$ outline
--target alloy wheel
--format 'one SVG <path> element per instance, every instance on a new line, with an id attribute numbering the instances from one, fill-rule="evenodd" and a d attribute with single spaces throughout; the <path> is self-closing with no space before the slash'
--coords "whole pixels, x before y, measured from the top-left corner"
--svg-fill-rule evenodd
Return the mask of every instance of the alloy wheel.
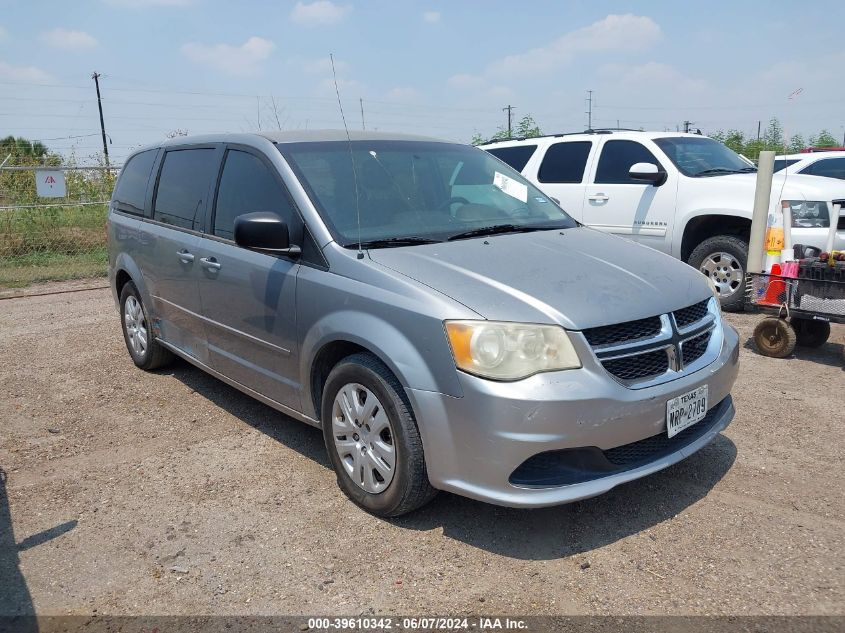
<path id="1" fill-rule="evenodd" d="M 707 256 L 700 265 L 700 271 L 711 279 L 718 293 L 721 298 L 729 297 L 741 289 L 743 281 L 744 273 L 742 266 L 738 260 L 728 252 L 714 252 Z"/>
<path id="2" fill-rule="evenodd" d="M 135 296 L 129 295 L 124 303 L 124 322 L 128 341 L 134 353 L 139 357 L 143 357 L 147 349 L 148 339 L 147 326 L 142 307 L 140 303 Z"/>

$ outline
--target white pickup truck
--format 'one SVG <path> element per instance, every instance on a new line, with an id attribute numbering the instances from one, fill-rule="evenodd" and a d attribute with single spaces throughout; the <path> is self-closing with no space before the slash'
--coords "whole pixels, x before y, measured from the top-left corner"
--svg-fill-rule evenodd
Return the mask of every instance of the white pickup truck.
<path id="1" fill-rule="evenodd" d="M 577 220 L 589 226 L 632 239 L 672 255 L 697 268 L 710 277 L 719 291 L 724 309 L 740 309 L 744 298 L 744 277 L 757 170 L 722 143 L 699 134 L 598 130 L 589 132 L 504 141 L 479 146 L 520 171 Z M 824 248 L 834 203 L 845 206 L 845 181 L 808 175 L 775 173 L 771 195 L 771 208 L 778 208 L 780 201 L 791 201 L 793 221 L 793 242 Z M 835 248 L 845 248 L 845 216 L 833 219 L 839 224 Z"/>

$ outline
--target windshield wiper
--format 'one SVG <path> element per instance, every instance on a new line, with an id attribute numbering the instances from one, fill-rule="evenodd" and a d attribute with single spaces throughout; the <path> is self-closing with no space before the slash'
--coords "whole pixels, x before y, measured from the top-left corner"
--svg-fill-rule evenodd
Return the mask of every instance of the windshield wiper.
<path id="1" fill-rule="evenodd" d="M 540 226 L 507 224 L 503 224 L 484 227 L 479 228 L 455 234 L 447 238 L 448 241 L 505 233 L 528 232 L 550 230 L 562 227 L 550 226 Z"/>
<path id="2" fill-rule="evenodd" d="M 361 248 L 382 248 L 397 247 L 415 245 L 439 243 L 441 240 L 416 236 L 406 236 L 404 237 L 397 237 L 369 240 L 361 243 Z M 347 247 L 357 246 L 357 243 L 347 244 Z"/>
<path id="3" fill-rule="evenodd" d="M 693 175 L 697 176 L 695 177 L 706 175 L 729 174 L 741 173 L 745 172 L 748 168 L 744 168 L 740 170 L 731 169 L 723 168 L 711 168 L 700 171 Z"/>

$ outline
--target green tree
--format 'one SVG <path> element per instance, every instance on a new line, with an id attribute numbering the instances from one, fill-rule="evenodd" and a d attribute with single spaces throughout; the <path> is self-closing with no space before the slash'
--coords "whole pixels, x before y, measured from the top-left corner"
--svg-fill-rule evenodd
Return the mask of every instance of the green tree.
<path id="1" fill-rule="evenodd" d="M 713 134 L 712 138 L 718 140 L 737 153 L 744 153 L 746 142 L 743 133 L 738 130 L 732 129 L 725 132 L 725 131 L 720 130 Z"/>
<path id="2" fill-rule="evenodd" d="M 506 140 L 513 138 L 531 138 L 544 135 L 532 115 L 527 114 L 517 122 L 510 135 L 505 127 L 499 127 L 497 131 L 491 136 L 487 138 L 483 137 L 480 132 L 475 132 L 471 138 L 470 142 L 474 145 L 479 145 L 488 142 L 492 142 Z"/>
<path id="3" fill-rule="evenodd" d="M 838 146 L 837 140 L 833 136 L 828 130 L 824 129 L 817 135 L 811 136 L 809 138 L 809 145 L 812 147 L 817 147 L 821 148 Z"/>
<path id="4" fill-rule="evenodd" d="M 519 138 L 530 138 L 542 136 L 542 132 L 539 126 L 531 115 L 527 113 L 517 124 L 515 130 L 515 136 Z"/>
<path id="5" fill-rule="evenodd" d="M 764 149 L 778 152 L 782 152 L 785 146 L 785 142 L 783 130 L 783 126 L 777 118 L 773 117 L 770 121 L 763 135 L 763 141 Z"/>
<path id="6" fill-rule="evenodd" d="M 805 142 L 803 136 L 799 134 L 794 134 L 790 139 L 788 144 L 787 149 L 789 153 L 797 153 L 801 151 L 805 146 Z"/>

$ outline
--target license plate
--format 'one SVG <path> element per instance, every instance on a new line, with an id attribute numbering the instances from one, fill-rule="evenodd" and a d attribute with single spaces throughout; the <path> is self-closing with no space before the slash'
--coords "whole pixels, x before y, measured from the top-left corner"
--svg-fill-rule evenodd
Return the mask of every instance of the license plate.
<path id="1" fill-rule="evenodd" d="M 703 385 L 694 390 L 676 397 L 667 402 L 667 434 L 670 438 L 703 419 L 706 415 L 708 408 L 708 385 Z"/>

